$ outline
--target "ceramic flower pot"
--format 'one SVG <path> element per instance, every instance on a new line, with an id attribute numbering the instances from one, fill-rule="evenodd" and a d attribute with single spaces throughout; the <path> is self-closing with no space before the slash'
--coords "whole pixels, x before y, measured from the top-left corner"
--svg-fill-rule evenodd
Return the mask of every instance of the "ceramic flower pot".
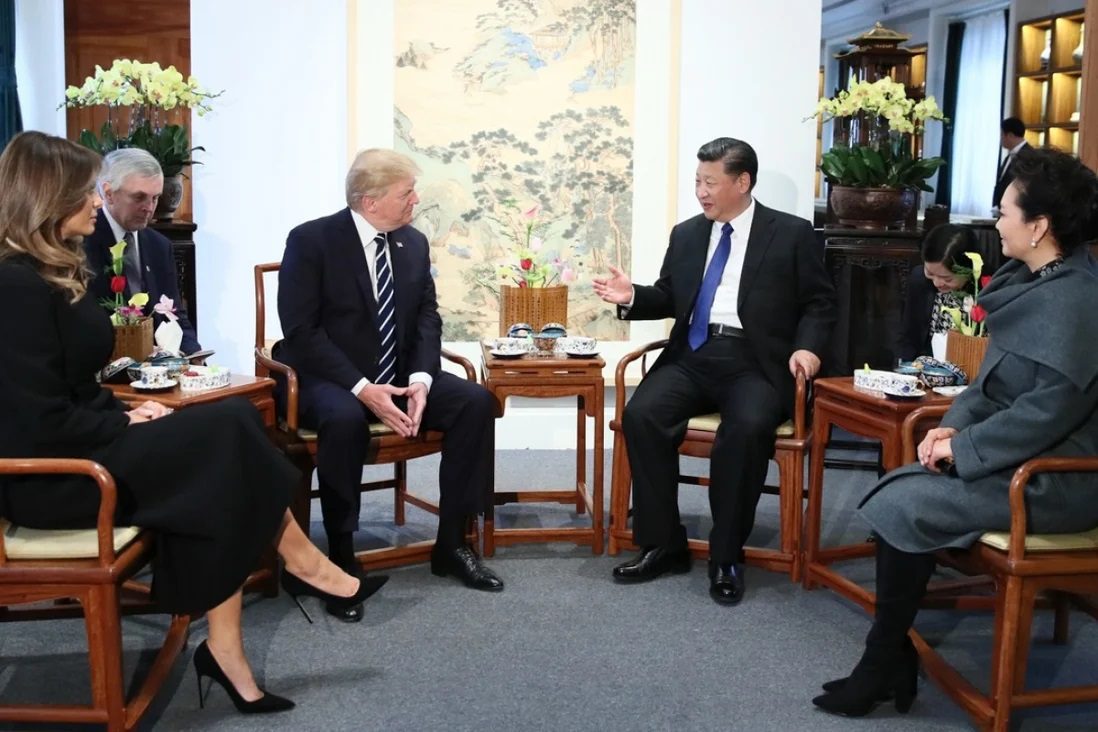
<path id="1" fill-rule="evenodd" d="M 159 220 L 170 220 L 182 201 L 183 191 L 182 174 L 164 178 L 163 190 L 154 213 L 154 219 Z"/>
<path id="2" fill-rule="evenodd" d="M 831 187 L 830 202 L 840 224 L 858 229 L 885 229 L 891 226 L 901 227 L 916 202 L 916 192 L 909 189 L 877 188 L 863 188 L 836 185 Z"/>
<path id="3" fill-rule="evenodd" d="M 531 324 L 535 333 L 539 332 L 546 323 L 567 323 L 568 286 L 562 285 L 538 288 L 502 285 L 500 292 L 500 307 L 499 336 L 506 336 L 511 324 L 522 323 Z"/>

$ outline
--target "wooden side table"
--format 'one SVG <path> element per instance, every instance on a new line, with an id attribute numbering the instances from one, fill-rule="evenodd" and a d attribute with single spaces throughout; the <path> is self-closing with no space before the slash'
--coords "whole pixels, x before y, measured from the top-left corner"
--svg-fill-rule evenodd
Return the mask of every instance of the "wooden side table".
<path id="1" fill-rule="evenodd" d="M 258 409 L 266 426 L 270 429 L 276 425 L 275 401 L 273 397 L 274 379 L 243 375 L 232 375 L 229 386 L 197 392 L 183 392 L 178 386 L 166 391 L 139 391 L 128 385 L 106 385 L 123 402 L 138 404 L 147 401 L 155 401 L 175 410 L 183 409 L 200 404 L 211 403 L 235 396 L 246 397 Z M 274 597 L 278 595 L 277 572 L 277 555 L 273 546 L 264 550 L 258 568 L 249 575 L 244 586 L 244 591 L 257 591 L 268 597 Z"/>
<path id="2" fill-rule="evenodd" d="M 564 490 L 526 490 L 494 493 L 484 515 L 484 555 L 493 556 L 496 545 L 564 541 L 591 546 L 595 555 L 603 552 L 603 517 L 604 381 L 602 373 L 605 363 L 601 357 L 584 358 L 525 356 L 518 359 L 495 358 L 482 342 L 482 382 L 498 401 L 498 416 L 503 416 L 507 396 L 546 398 L 575 396 L 577 401 L 575 486 Z M 591 527 L 539 528 L 494 528 L 494 506 L 515 502 L 575 503 L 577 514 L 590 513 Z M 586 477 L 586 434 L 588 416 L 593 419 L 594 441 L 593 481 L 589 489 Z"/>
<path id="3" fill-rule="evenodd" d="M 881 393 L 854 388 L 852 377 L 828 377 L 814 380 L 813 440 L 816 447 L 811 453 L 805 533 L 804 588 L 811 589 L 819 584 L 824 585 L 872 612 L 876 595 L 846 578 L 829 566 L 835 562 L 870 556 L 876 552 L 872 542 L 825 548 L 820 548 L 820 538 L 825 447 L 832 426 L 838 426 L 852 433 L 878 439 L 881 443 L 881 464 L 886 471 L 899 467 L 902 461 L 902 424 L 907 415 L 919 407 L 935 404 L 948 404 L 953 399 L 928 392 L 923 398 L 897 401 L 886 398 Z"/>
<path id="4" fill-rule="evenodd" d="M 128 403 L 140 403 L 146 401 L 154 401 L 176 410 L 199 404 L 216 402 L 229 397 L 240 396 L 248 398 L 259 411 L 266 427 L 274 427 L 276 422 L 275 405 L 273 395 L 274 379 L 244 375 L 232 375 L 229 386 L 221 388 L 195 392 L 184 392 L 177 386 L 171 389 L 162 391 L 139 391 L 128 385 L 107 385 L 118 399 Z"/>

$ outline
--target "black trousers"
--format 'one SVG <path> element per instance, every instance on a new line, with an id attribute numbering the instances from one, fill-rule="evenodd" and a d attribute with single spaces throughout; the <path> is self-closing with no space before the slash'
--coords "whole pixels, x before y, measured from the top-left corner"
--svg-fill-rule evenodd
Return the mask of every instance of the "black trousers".
<path id="1" fill-rule="evenodd" d="M 753 527 L 757 505 L 774 449 L 776 427 L 782 422 L 783 410 L 778 393 L 766 379 L 744 338 L 712 337 L 702 347 L 652 371 L 637 388 L 623 414 L 623 430 L 633 477 L 634 531 L 636 543 L 642 547 L 657 546 L 674 549 L 685 547 L 686 537 L 680 518 L 677 499 L 679 467 L 678 448 L 684 438 L 688 421 L 696 415 L 717 411 L 722 416 L 711 454 L 709 500 L 714 525 L 709 538 L 711 559 L 719 564 L 744 561 L 743 547 Z"/>
<path id="2" fill-rule="evenodd" d="M 491 395 L 480 385 L 442 371 L 433 379 L 420 429 L 444 431 L 439 474 L 440 525 L 482 512 L 493 488 L 495 403 Z M 317 468 L 324 527 L 329 536 L 353 532 L 359 528 L 362 473 L 370 437 L 368 424 L 380 421 L 349 391 L 330 382 L 302 379 L 302 424 L 318 431 Z"/>

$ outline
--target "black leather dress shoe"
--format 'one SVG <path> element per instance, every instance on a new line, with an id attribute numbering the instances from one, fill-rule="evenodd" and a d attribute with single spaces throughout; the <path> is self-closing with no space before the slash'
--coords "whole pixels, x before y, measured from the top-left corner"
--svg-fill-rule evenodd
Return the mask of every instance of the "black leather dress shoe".
<path id="1" fill-rule="evenodd" d="M 652 580 L 665 573 L 681 574 L 689 571 L 691 567 L 691 555 L 688 548 L 677 549 L 673 550 L 661 547 L 649 547 L 642 550 L 640 554 L 632 560 L 617 566 L 613 570 L 613 576 L 616 581 L 626 583 L 642 582 Z"/>
<path id="2" fill-rule="evenodd" d="M 439 549 L 436 545 L 431 554 L 431 573 L 437 576 L 455 575 L 467 586 L 474 589 L 486 591 L 502 591 L 504 587 L 503 581 L 493 572 L 485 566 L 474 550 L 466 544 L 453 549 Z"/>
<path id="3" fill-rule="evenodd" d="M 744 574 L 744 568 L 742 564 L 728 564 L 720 565 L 710 562 L 709 572 L 711 580 L 710 595 L 718 604 L 733 605 L 737 604 L 742 600 L 745 591 Z"/>

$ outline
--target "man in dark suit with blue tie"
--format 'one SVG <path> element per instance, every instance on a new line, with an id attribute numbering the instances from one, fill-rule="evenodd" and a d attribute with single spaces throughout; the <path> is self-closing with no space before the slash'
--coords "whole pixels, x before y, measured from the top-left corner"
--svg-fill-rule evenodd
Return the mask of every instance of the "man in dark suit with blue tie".
<path id="1" fill-rule="evenodd" d="M 323 519 L 332 560 L 347 569 L 354 565 L 353 534 L 359 526 L 361 472 L 370 438 L 369 423 L 382 422 L 398 434 L 412 438 L 422 429 L 444 431 L 439 480 L 441 518 L 430 564 L 435 575 L 454 574 L 475 590 L 502 590 L 503 582 L 484 565 L 464 537 L 467 520 L 482 512 L 492 485 L 495 401 L 483 387 L 440 370 L 442 321 L 439 315 L 427 237 L 410 225 L 418 198 L 414 188 L 418 169 L 408 157 L 389 150 L 373 149 L 358 153 L 346 178 L 347 209 L 300 225 L 289 233 L 279 276 L 278 306 L 284 337 L 277 355 L 299 374 L 303 424 L 318 430 L 317 466 Z"/>
<path id="2" fill-rule="evenodd" d="M 691 560 L 677 505 L 678 450 L 692 416 L 717 411 L 722 416 L 711 454 L 709 494 L 713 525 L 710 535 L 710 594 L 717 603 L 735 605 L 744 595 L 744 545 L 753 526 L 756 508 L 774 449 L 776 429 L 792 410 L 797 371 L 814 377 L 835 320 L 835 293 L 824 265 L 822 249 L 809 222 L 765 207 L 751 197 L 759 167 L 755 151 L 746 142 L 721 137 L 700 148 L 694 189 L 704 212 L 673 227 L 658 281 L 652 286 L 633 285 L 628 276 L 613 266 L 609 277 L 594 279 L 594 289 L 605 301 L 616 304 L 623 319 L 675 319 L 669 342 L 628 403 L 623 416 L 623 430 L 633 476 L 634 536 L 642 550 L 637 557 L 613 569 L 618 582 L 642 582 L 669 572 L 688 572 Z"/>
<path id="3" fill-rule="evenodd" d="M 104 203 L 99 213 L 95 232 L 83 241 L 88 265 L 95 276 L 88 288 L 96 299 L 114 299 L 109 285 L 113 272 L 107 272 L 112 260 L 109 249 L 121 241 L 128 242 L 124 252 L 124 274 L 127 280 L 124 295 L 127 300 L 134 292 L 145 292 L 150 296 L 145 314 L 152 314 L 159 325 L 166 317 L 152 310 L 163 295 L 171 299 L 183 334 L 180 350 L 186 355 L 202 350 L 180 294 L 171 242 L 160 233 L 148 228 L 163 189 L 163 177 L 160 165 L 150 153 L 140 148 L 125 148 L 110 152 L 105 156 L 98 180 L 99 191 Z"/>

